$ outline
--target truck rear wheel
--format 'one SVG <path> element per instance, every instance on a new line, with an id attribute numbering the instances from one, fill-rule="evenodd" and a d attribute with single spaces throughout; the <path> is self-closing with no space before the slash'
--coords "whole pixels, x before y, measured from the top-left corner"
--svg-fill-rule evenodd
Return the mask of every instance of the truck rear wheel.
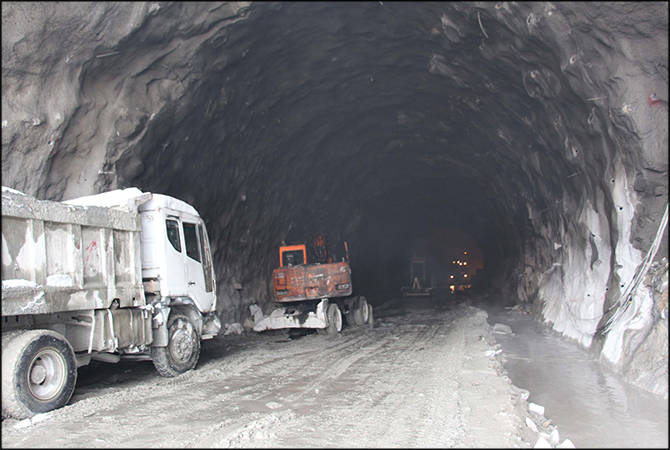
<path id="1" fill-rule="evenodd" d="M 50 330 L 29 330 L 3 333 L 2 338 L 2 407 L 3 415 L 23 419 L 59 408 L 67 404 L 74 391 L 77 375 L 77 367 L 74 351 L 65 338 L 58 333 Z"/>
<path id="2" fill-rule="evenodd" d="M 344 313 L 344 317 L 346 322 L 348 326 L 352 326 L 356 325 L 355 316 L 355 310 L 353 307 L 346 313 Z"/>
<path id="3" fill-rule="evenodd" d="M 173 313 L 168 320 L 168 345 L 165 347 L 152 347 L 151 352 L 154 366 L 162 377 L 174 377 L 193 369 L 196 365 L 199 357 L 200 349 L 200 338 L 191 320 L 185 315 L 178 313 Z"/>
<path id="4" fill-rule="evenodd" d="M 336 303 L 330 303 L 327 310 L 326 315 L 328 320 L 328 324 L 325 330 L 327 334 L 335 334 L 341 332 L 342 328 L 342 315 L 341 311 L 339 307 Z"/>
<path id="5" fill-rule="evenodd" d="M 360 296 L 357 302 L 356 307 L 353 314 L 354 316 L 354 322 L 358 325 L 363 325 L 367 323 L 369 319 L 369 311 L 368 304 L 364 296 Z"/>

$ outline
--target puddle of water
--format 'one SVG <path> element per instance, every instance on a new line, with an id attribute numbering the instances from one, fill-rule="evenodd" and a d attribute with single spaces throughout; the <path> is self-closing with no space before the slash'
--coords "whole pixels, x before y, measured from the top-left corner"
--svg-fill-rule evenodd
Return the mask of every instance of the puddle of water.
<path id="1" fill-rule="evenodd" d="M 645 391 L 626 382 L 616 373 L 600 364 L 595 357 L 574 343 L 565 340 L 529 314 L 511 313 L 507 310 L 487 309 L 490 324 L 500 323 L 511 326 L 514 335 L 495 334 L 507 361 L 504 365 L 512 382 L 518 387 L 530 391 L 529 401 L 545 407 L 545 415 L 559 430 L 561 441 L 568 438 L 578 447 L 621 448 L 668 448 L 668 401 L 661 396 Z"/>

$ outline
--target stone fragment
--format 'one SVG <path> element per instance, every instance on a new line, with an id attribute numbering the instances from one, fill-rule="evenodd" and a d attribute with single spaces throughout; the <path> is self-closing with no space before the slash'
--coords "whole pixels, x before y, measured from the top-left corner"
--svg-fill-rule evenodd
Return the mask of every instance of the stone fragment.
<path id="1" fill-rule="evenodd" d="M 534 448 L 552 448 L 552 447 L 548 441 L 543 437 L 541 437 L 543 436 L 539 437 L 535 445 L 534 444 Z"/>
<path id="2" fill-rule="evenodd" d="M 229 324 L 224 334 L 225 335 L 234 334 L 232 333 L 238 334 L 238 335 L 243 333 L 244 331 L 242 324 L 238 323 Z"/>
<path id="3" fill-rule="evenodd" d="M 39 422 L 41 422 L 50 418 L 51 418 L 51 415 L 49 414 L 39 413 L 41 414 L 37 414 L 31 418 L 31 422 L 33 425 Z"/>
<path id="4" fill-rule="evenodd" d="M 519 392 L 519 394 L 522 398 L 524 401 L 528 399 L 530 394 L 530 392 L 529 391 L 525 389 L 517 388 Z"/>
<path id="5" fill-rule="evenodd" d="M 529 402 L 529 407 L 530 411 L 534 412 L 540 415 L 544 415 L 545 408 L 542 406 L 531 402 L 530 404 Z"/>
<path id="6" fill-rule="evenodd" d="M 556 446 L 556 448 L 569 448 L 573 449 L 576 448 L 575 446 L 570 439 L 565 439 L 562 443 Z"/>
<path id="7" fill-rule="evenodd" d="M 537 426 L 531 418 L 527 417 L 526 418 L 525 420 L 527 425 L 535 434 L 536 432 L 537 434 L 538 430 Z"/>
<path id="8" fill-rule="evenodd" d="M 512 334 L 512 328 L 507 325 L 496 323 L 493 327 L 493 331 L 494 333 L 503 334 Z"/>
<path id="9" fill-rule="evenodd" d="M 262 320 L 264 316 L 262 311 L 260 307 L 256 304 L 253 304 L 249 306 L 251 315 L 253 316 L 254 324 L 256 324 Z"/>
<path id="10" fill-rule="evenodd" d="M 243 324 L 243 327 L 245 331 L 249 332 L 253 330 L 254 323 L 252 319 L 248 318 L 246 318 Z"/>
<path id="11" fill-rule="evenodd" d="M 37 414 L 31 418 L 28 418 L 20 421 L 13 426 L 14 429 L 21 429 L 29 427 L 35 424 L 51 418 L 50 414 L 39 413 L 41 414 Z"/>
<path id="12" fill-rule="evenodd" d="M 550 437 L 549 442 L 553 447 L 555 447 L 559 444 L 560 440 L 559 436 L 559 432 L 557 428 L 554 428 L 551 433 Z"/>
<path id="13" fill-rule="evenodd" d="M 25 419 L 20 421 L 13 426 L 14 429 L 19 429 L 26 428 L 32 425 L 30 419 Z"/>
<path id="14" fill-rule="evenodd" d="M 495 355 L 496 355 L 502 352 L 502 349 L 497 349 L 499 350 L 490 350 L 485 352 L 485 354 L 488 358 L 493 359 Z"/>

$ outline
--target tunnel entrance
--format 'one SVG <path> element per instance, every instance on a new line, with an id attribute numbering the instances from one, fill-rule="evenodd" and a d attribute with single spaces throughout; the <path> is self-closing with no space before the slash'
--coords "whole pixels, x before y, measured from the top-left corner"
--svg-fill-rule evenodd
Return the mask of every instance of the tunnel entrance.
<path id="1" fill-rule="evenodd" d="M 281 242 L 318 233 L 349 242 L 354 280 L 363 295 L 382 299 L 401 288 L 416 239 L 422 238 L 438 269 L 438 284 L 448 275 L 443 262 L 462 260 L 450 251 L 477 252 L 458 241 L 474 241 L 481 254 L 481 268 L 468 261 L 467 275 L 501 298 L 528 305 L 557 331 L 585 346 L 601 348 L 604 361 L 621 372 L 634 363 L 664 367 L 667 393 L 667 355 L 662 338 L 667 329 L 668 3 L 383 3 L 100 3 L 69 9 L 64 5 L 3 3 L 3 184 L 43 199 L 62 200 L 129 186 L 176 197 L 196 207 L 208 226 L 217 280 L 219 310 L 223 323 L 244 322 L 252 304 L 271 304 L 270 276 Z M 461 229 L 459 240 L 445 237 Z"/>

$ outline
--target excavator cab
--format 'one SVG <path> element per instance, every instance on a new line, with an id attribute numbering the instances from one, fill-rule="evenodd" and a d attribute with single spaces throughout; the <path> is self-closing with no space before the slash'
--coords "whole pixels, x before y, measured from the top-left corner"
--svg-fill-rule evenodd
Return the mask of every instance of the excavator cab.
<path id="1" fill-rule="evenodd" d="M 334 251 L 330 251 L 327 247 L 325 237 L 321 235 L 317 235 L 312 241 L 309 250 L 306 244 L 292 245 L 284 245 L 279 248 L 280 264 L 280 268 L 312 264 L 328 264 L 336 262 L 349 262 L 348 246 L 346 241 L 339 242 Z"/>
<path id="2" fill-rule="evenodd" d="M 291 267 L 297 265 L 301 265 L 306 264 L 306 245 L 294 245 L 292 246 L 284 246 L 280 247 L 280 267 Z"/>

